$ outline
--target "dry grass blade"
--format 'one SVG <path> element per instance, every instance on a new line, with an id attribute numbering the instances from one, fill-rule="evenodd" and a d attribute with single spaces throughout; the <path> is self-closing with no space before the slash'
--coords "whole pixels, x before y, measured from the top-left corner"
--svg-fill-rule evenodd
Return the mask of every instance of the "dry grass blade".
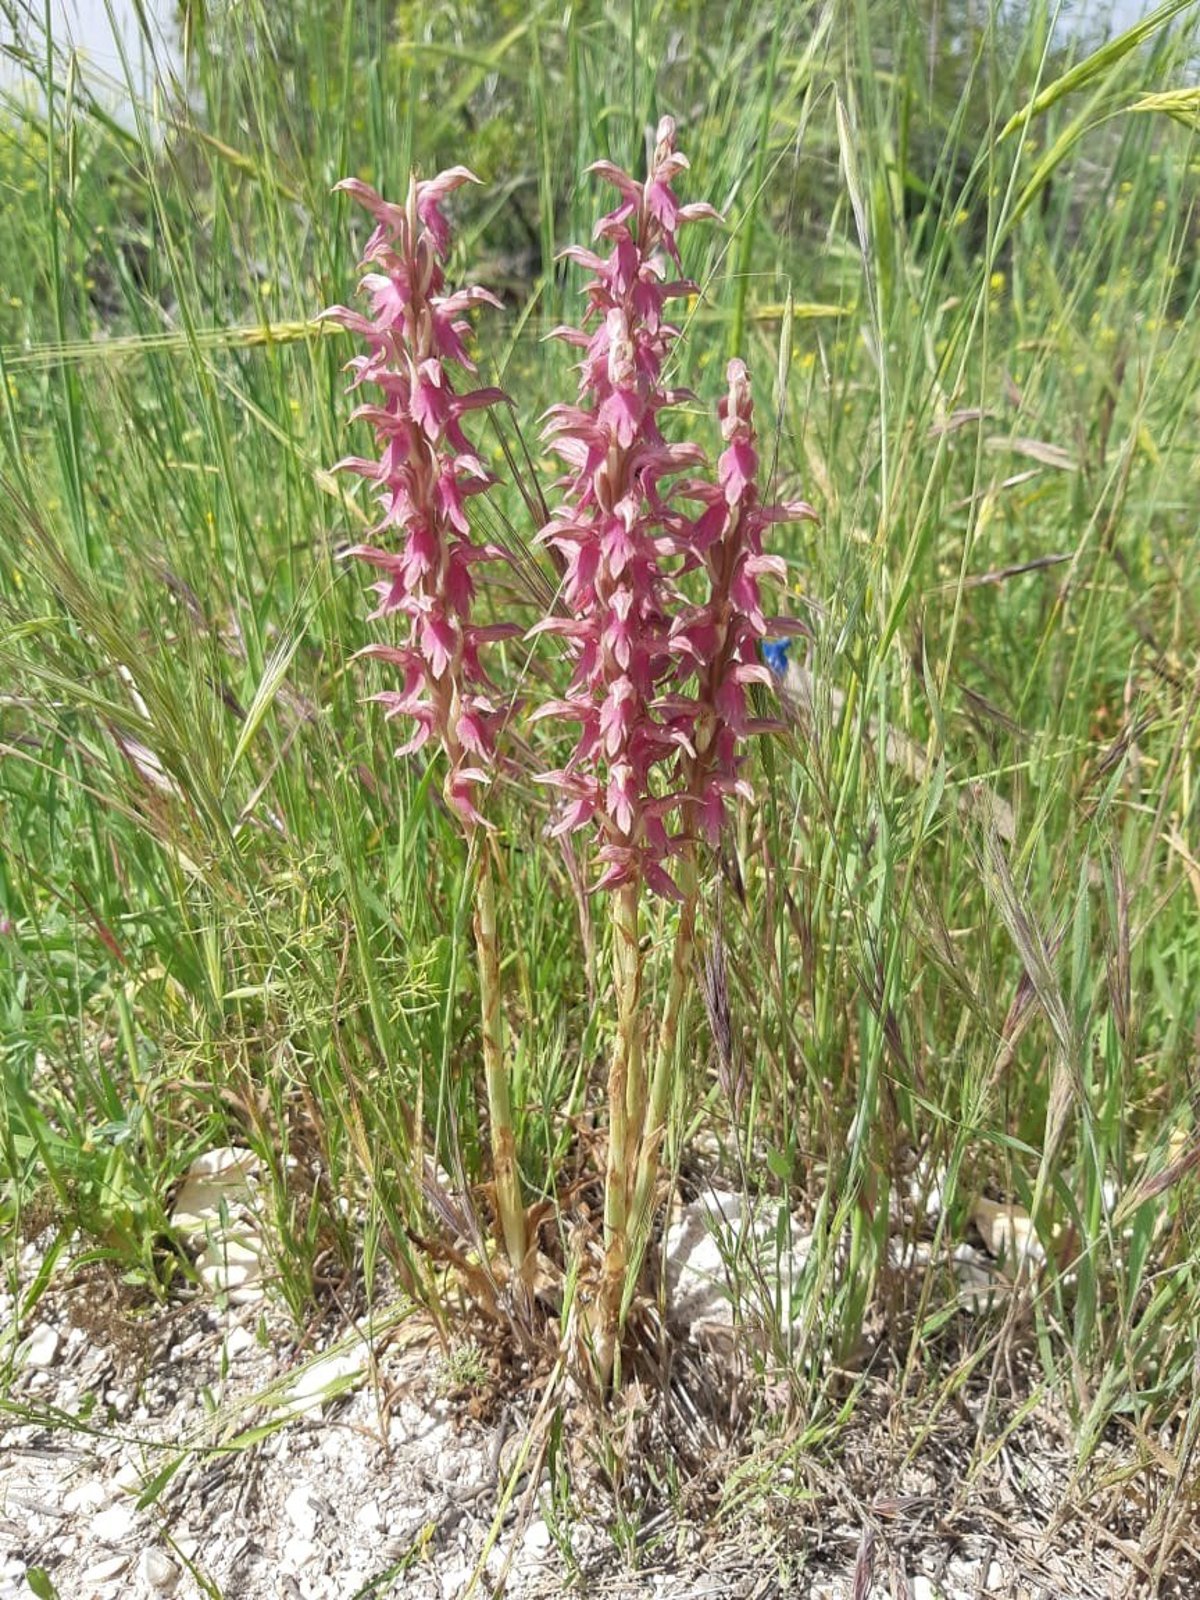
<path id="1" fill-rule="evenodd" d="M 741 1115 L 746 1089 L 745 1061 L 743 1053 L 735 1046 L 724 942 L 720 924 L 719 900 L 715 924 L 704 953 L 701 977 L 701 991 L 712 1038 L 717 1054 L 718 1074 L 722 1090 L 736 1118 Z"/>
<path id="2" fill-rule="evenodd" d="M 868 1600 L 875 1576 L 876 1531 L 872 1525 L 868 1524 L 864 1526 L 854 1564 L 850 1588 L 851 1600 Z"/>
<path id="3" fill-rule="evenodd" d="M 983 835 L 983 880 L 1021 960 L 1032 991 L 1049 1023 L 1061 1058 L 1069 1063 L 1074 1060 L 1077 1048 L 1075 1031 L 1068 1014 L 1060 983 L 1052 962 L 1052 953 L 1057 941 L 1039 929 L 1030 906 L 1018 891 L 999 834 L 988 829 Z"/>
<path id="4" fill-rule="evenodd" d="M 996 435 L 985 439 L 984 444 L 989 451 L 1010 453 L 1026 457 L 1046 466 L 1067 472 L 1078 472 L 1080 463 L 1069 451 L 1062 447 L 1049 442 L 1028 437 Z"/>

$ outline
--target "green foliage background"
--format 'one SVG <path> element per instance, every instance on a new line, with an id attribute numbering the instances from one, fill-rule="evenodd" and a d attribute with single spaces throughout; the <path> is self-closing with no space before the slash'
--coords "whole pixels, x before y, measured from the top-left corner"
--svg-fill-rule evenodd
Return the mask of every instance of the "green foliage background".
<path id="1" fill-rule="evenodd" d="M 540 337 L 575 308 L 578 277 L 555 260 L 565 242 L 587 240 L 602 197 L 583 169 L 600 156 L 639 167 L 649 126 L 670 111 L 693 164 L 685 195 L 716 202 L 725 227 L 689 230 L 685 264 L 698 283 L 677 373 L 698 395 L 678 422 L 715 449 L 712 409 L 730 351 L 750 360 L 777 488 L 813 499 L 822 523 L 781 534 L 793 595 L 813 630 L 814 728 L 764 745 L 703 926 L 723 929 L 746 1110 L 734 1118 L 698 1002 L 674 1110 L 672 1158 L 703 1148 L 809 1219 L 817 1240 L 778 1349 L 817 1418 L 831 1358 L 886 1337 L 908 1384 L 943 1383 L 939 1341 L 968 1339 L 981 1360 L 1003 1319 L 963 1323 L 943 1260 L 983 1191 L 1029 1208 L 1051 1259 L 1031 1304 L 1045 1382 L 1075 1409 L 1084 1454 L 1116 1411 L 1144 1427 L 1189 1414 L 1199 1298 L 1193 1175 L 1200 832 L 1197 828 L 1196 139 L 1189 121 L 1129 110 L 1141 95 L 1185 84 L 1195 18 L 1178 4 L 1125 51 L 1062 41 L 1037 3 L 1020 18 L 916 3 L 362 4 L 250 4 L 184 13 L 179 87 L 166 82 L 114 118 L 58 49 L 30 40 L 40 90 L 10 98 L 0 129 L 0 665 L 0 975 L 2 1216 L 12 1239 L 53 1222 L 156 1296 L 174 1293 L 190 1270 L 168 1240 L 170 1188 L 200 1149 L 247 1140 L 270 1162 L 279 1282 L 300 1320 L 340 1274 L 371 1284 L 385 1255 L 425 1288 L 423 1151 L 470 1183 L 486 1176 L 461 842 L 440 807 L 436 774 L 390 759 L 395 736 L 364 697 L 383 681 L 352 655 L 371 636 L 360 578 L 335 560 L 366 512 L 326 468 L 348 449 L 342 341 L 308 319 L 352 292 L 363 227 L 331 185 L 351 172 L 397 194 L 408 173 L 466 161 L 486 185 L 456 201 L 455 275 L 497 288 L 507 308 L 479 326 L 482 372 L 510 388 L 532 480 L 551 493 L 537 417 L 574 384 L 565 352 Z M 516 780 L 494 796 L 507 877 L 503 916 L 523 1177 L 530 1197 L 556 1196 L 594 1114 L 609 1032 L 601 917 L 583 908 L 566 861 L 543 841 L 546 796 Z M 888 1261 L 891 1204 L 937 1175 L 946 1202 L 919 1289 Z M 507 483 L 485 515 L 519 549 L 536 529 L 496 437 L 487 439 Z M 533 694 L 562 664 L 516 645 L 496 670 Z M 521 566 L 490 603 L 532 624 L 537 590 Z M 654 975 L 670 945 L 669 907 L 647 929 Z M 979 784 L 1012 807 L 1011 830 L 988 823 Z M 890 729 L 914 741 L 920 760 L 884 761 Z"/>

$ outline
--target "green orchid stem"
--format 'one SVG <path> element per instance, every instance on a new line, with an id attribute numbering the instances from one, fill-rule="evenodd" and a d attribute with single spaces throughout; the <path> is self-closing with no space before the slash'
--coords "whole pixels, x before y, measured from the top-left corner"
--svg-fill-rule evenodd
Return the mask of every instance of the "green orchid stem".
<path id="1" fill-rule="evenodd" d="M 680 1024 L 686 1008 L 693 957 L 698 891 L 698 874 L 693 850 L 689 848 L 680 860 L 677 877 L 683 900 L 675 936 L 667 995 L 661 1021 L 648 1106 L 633 1192 L 632 1225 L 635 1271 L 648 1238 L 677 1054 Z"/>
<path id="2" fill-rule="evenodd" d="M 526 1258 L 525 1216 L 519 1184 L 505 1048 L 498 942 L 490 848 L 485 839 L 476 853 L 474 931 L 480 988 L 482 1045 L 489 1112 L 494 1184 L 500 1231 L 514 1273 L 520 1275 Z"/>
<path id="3" fill-rule="evenodd" d="M 641 1121 L 645 1104 L 645 1082 L 641 1033 L 640 1000 L 642 966 L 639 939 L 639 884 L 629 882 L 616 891 L 612 900 L 614 980 L 617 1006 L 617 1036 L 608 1080 L 609 1140 L 606 1172 L 604 1219 L 605 1255 L 599 1300 L 599 1321 L 596 1354 L 602 1382 L 607 1384 L 614 1374 L 628 1258 L 628 1219 L 635 1167 L 640 1147 Z"/>

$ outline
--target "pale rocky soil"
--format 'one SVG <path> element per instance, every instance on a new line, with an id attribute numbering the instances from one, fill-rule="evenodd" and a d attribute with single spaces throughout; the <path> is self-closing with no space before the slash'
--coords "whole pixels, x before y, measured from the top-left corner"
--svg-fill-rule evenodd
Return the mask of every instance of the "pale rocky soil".
<path id="1" fill-rule="evenodd" d="M 28 1317 L 19 1312 L 41 1261 L 44 1241 L 27 1243 L 0 1303 L 0 1436 L 0 1600 L 27 1600 L 30 1569 L 43 1569 L 61 1600 L 276 1600 L 462 1600 L 494 1523 L 500 1535 L 475 1593 L 492 1594 L 507 1564 L 507 1594 L 525 1600 L 575 1593 L 624 1600 L 758 1600 L 791 1594 L 822 1600 L 1122 1600 L 1141 1595 L 1200 1596 L 1200 1539 L 1186 1530 L 1170 1576 L 1152 1584 L 1137 1546 L 1169 1500 L 1163 1474 L 1114 1472 L 1104 1495 L 1071 1484 L 1071 1439 L 1062 1418 L 1037 1411 L 998 1444 L 968 1490 L 963 1479 L 975 1439 L 970 1386 L 947 1416 L 895 1412 L 886 1380 L 867 1387 L 834 1453 L 745 1430 L 647 1510 L 635 1535 L 637 1570 L 616 1549 L 614 1506 L 596 1473 L 576 1472 L 571 1524 L 555 1524 L 549 1480 L 519 1482 L 507 1516 L 497 1516 L 501 1494 L 535 1407 L 519 1393 L 495 1393 L 470 1345 L 446 1355 L 428 1327 L 395 1304 L 299 1345 L 294 1327 L 251 1272 L 222 1294 L 132 1315 L 100 1272 L 60 1266 Z M 677 1260 L 672 1294 L 702 1329 L 703 1293 Z M 724 1345 L 709 1327 L 709 1370 L 719 1374 L 741 1336 L 726 1327 Z M 748 1484 L 741 1511 L 728 1509 L 739 1472 Z M 929 1432 L 909 1461 L 915 1423 Z"/>

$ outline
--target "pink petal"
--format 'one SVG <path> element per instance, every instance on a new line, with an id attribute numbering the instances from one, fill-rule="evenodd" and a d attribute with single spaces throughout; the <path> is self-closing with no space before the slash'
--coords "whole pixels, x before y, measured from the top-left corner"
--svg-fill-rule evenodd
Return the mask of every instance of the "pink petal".
<path id="1" fill-rule="evenodd" d="M 488 828 L 492 826 L 481 814 L 475 805 L 472 790 L 473 784 L 486 780 L 486 774 L 477 773 L 467 769 L 462 769 L 451 773 L 444 786 L 444 796 L 449 807 L 468 825 Z"/>
<path id="2" fill-rule="evenodd" d="M 699 220 L 712 220 L 720 223 L 724 221 L 723 215 L 710 204 L 706 202 L 693 202 L 679 207 L 677 214 L 678 222 L 691 222 Z"/>
<path id="3" fill-rule="evenodd" d="M 642 185 L 622 170 L 607 160 L 598 160 L 585 169 L 585 173 L 599 175 L 618 188 L 622 194 L 636 203 L 640 203 L 642 194 Z"/>
<path id="4" fill-rule="evenodd" d="M 495 293 L 481 286 L 469 286 L 455 291 L 449 295 L 432 297 L 430 303 L 435 310 L 446 316 L 456 316 L 462 311 L 477 304 L 486 304 L 498 310 L 503 310 L 503 303 Z"/>
<path id="5" fill-rule="evenodd" d="M 606 798 L 607 809 L 622 834 L 629 835 L 633 830 L 635 796 L 632 768 L 626 763 L 619 763 L 613 767 L 607 787 Z"/>
<path id="6" fill-rule="evenodd" d="M 440 678 L 449 666 L 454 654 L 458 641 L 455 630 L 447 618 L 429 615 L 423 621 L 420 628 L 420 644 L 421 652 L 429 662 L 435 678 Z"/>
<path id="7" fill-rule="evenodd" d="M 476 389 L 453 397 L 450 403 L 451 414 L 457 415 L 462 412 L 489 407 L 498 404 L 512 404 L 511 400 L 504 390 L 494 387 Z"/>
<path id="8" fill-rule="evenodd" d="M 756 509 L 754 515 L 755 521 L 763 524 L 774 523 L 783 523 L 806 520 L 815 522 L 820 520 L 818 514 L 812 506 L 802 501 L 780 502 L 771 506 Z"/>
<path id="9" fill-rule="evenodd" d="M 416 206 L 418 217 L 428 232 L 438 255 L 444 256 L 449 246 L 450 236 L 449 228 L 439 209 L 440 203 L 450 191 L 465 183 L 480 183 L 479 179 L 464 166 L 457 166 L 438 174 L 434 179 L 416 183 Z"/>
<path id="10" fill-rule="evenodd" d="M 577 831 L 592 821 L 597 809 L 595 801 L 590 796 L 580 796 L 563 810 L 550 830 L 551 837 L 559 837 L 566 833 Z"/>
<path id="11" fill-rule="evenodd" d="M 660 896 L 679 903 L 683 902 L 684 896 L 673 879 L 662 867 L 652 860 L 645 860 L 642 864 L 642 871 L 647 887 Z"/>
<path id="12" fill-rule="evenodd" d="M 335 472 L 352 472 L 362 477 L 377 481 L 381 479 L 382 473 L 379 462 L 356 456 L 347 456 L 336 462 L 331 470 Z"/>
<path id="13" fill-rule="evenodd" d="M 718 463 L 718 475 L 728 503 L 732 506 L 742 499 L 748 486 L 753 486 L 757 474 L 758 462 L 756 453 L 746 440 L 735 440 L 721 456 Z"/>
<path id="14" fill-rule="evenodd" d="M 600 408 L 599 417 L 600 424 L 610 432 L 622 449 L 627 449 L 635 438 L 642 419 L 644 408 L 639 396 L 632 390 L 620 389 L 606 399 Z"/>
<path id="15" fill-rule="evenodd" d="M 658 220 L 662 227 L 669 233 L 673 233 L 678 225 L 679 203 L 667 183 L 655 178 L 645 188 L 645 203 L 647 211 Z"/>

